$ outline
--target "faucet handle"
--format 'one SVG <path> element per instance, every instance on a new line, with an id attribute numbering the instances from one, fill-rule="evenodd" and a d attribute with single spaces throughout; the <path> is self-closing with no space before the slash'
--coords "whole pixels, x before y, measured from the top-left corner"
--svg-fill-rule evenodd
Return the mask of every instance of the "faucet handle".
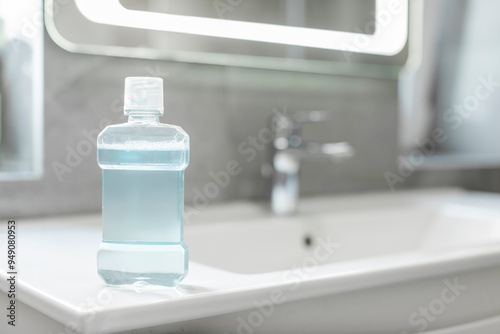
<path id="1" fill-rule="evenodd" d="M 326 121 L 332 119 L 332 112 L 319 110 L 315 110 L 313 111 L 301 111 L 290 113 L 286 113 L 274 115 L 271 120 L 275 133 L 275 138 L 283 138 L 287 140 L 293 136 L 298 135 L 303 123 L 312 123 Z"/>

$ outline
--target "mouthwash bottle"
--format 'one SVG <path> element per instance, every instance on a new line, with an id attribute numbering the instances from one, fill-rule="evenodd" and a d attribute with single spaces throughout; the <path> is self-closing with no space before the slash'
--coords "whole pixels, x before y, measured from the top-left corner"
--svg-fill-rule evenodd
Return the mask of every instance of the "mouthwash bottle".
<path id="1" fill-rule="evenodd" d="M 159 116 L 163 115 L 163 82 L 162 78 L 142 77 L 130 77 L 125 79 L 125 90 L 124 113 L 129 116 L 127 123 L 108 126 L 98 135 L 97 146 L 98 163 L 102 169 L 102 240 L 98 252 L 98 274 L 108 285 L 149 285 L 175 286 L 186 276 L 188 268 L 188 250 L 183 241 L 184 177 L 184 171 L 189 162 L 189 137 L 180 126 L 159 123 Z"/>

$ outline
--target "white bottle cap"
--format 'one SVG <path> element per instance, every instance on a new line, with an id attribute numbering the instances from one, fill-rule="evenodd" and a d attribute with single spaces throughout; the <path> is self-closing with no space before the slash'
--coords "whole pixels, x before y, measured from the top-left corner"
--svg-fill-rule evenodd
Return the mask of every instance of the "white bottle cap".
<path id="1" fill-rule="evenodd" d="M 124 111 L 125 115 L 137 112 L 142 112 L 153 113 L 163 115 L 163 79 L 155 77 L 127 77 L 125 80 L 124 105 Z"/>

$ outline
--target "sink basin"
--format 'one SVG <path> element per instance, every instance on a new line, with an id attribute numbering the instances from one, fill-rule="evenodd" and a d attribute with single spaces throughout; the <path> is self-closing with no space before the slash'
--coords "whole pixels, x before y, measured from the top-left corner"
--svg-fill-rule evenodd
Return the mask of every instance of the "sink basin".
<path id="1" fill-rule="evenodd" d="M 17 329 L 22 332 L 137 333 L 304 333 L 381 334 L 394 333 L 463 334 L 500 333 L 500 195 L 468 192 L 457 189 L 438 189 L 390 193 L 381 193 L 305 199 L 301 201 L 299 215 L 291 217 L 274 217 L 263 205 L 254 203 L 235 203 L 216 205 L 201 211 L 199 215 L 187 215 L 185 239 L 190 251 L 190 274 L 177 289 L 143 290 L 119 289 L 106 286 L 98 277 L 96 269 L 96 252 L 101 238 L 100 215 L 87 215 L 26 220 L 20 220 L 18 232 L 19 258 L 19 274 L 16 288 L 20 315 Z M 0 305 L 8 304 L 7 267 L 5 261 L 0 261 Z M 0 245 L 7 241 L 5 222 L 0 227 Z M 6 322 L 0 322 L 0 332 L 4 332 Z M 428 317 L 421 314 L 423 309 L 431 313 Z"/>
<path id="2" fill-rule="evenodd" d="M 465 201 L 461 193 L 441 192 L 428 197 L 412 196 L 397 197 L 393 194 L 380 195 L 375 198 L 370 194 L 334 200 L 321 198 L 307 200 L 300 215 L 289 217 L 241 217 L 227 218 L 225 223 L 201 224 L 186 229 L 185 238 L 190 250 L 192 260 L 235 273 L 252 274 L 286 270 L 312 256 L 319 246 L 335 249 L 320 261 L 322 265 L 379 257 L 408 256 L 432 252 L 439 253 L 457 251 L 469 247 L 500 244 L 500 199 L 483 194 L 470 195 Z"/>

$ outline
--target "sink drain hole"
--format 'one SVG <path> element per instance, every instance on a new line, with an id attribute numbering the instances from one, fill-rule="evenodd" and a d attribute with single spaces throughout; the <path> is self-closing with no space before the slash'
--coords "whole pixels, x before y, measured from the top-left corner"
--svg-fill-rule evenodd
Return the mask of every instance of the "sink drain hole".
<path id="1" fill-rule="evenodd" d="M 303 240 L 305 246 L 307 247 L 311 247 L 313 242 L 312 237 L 307 235 L 306 235 Z"/>

